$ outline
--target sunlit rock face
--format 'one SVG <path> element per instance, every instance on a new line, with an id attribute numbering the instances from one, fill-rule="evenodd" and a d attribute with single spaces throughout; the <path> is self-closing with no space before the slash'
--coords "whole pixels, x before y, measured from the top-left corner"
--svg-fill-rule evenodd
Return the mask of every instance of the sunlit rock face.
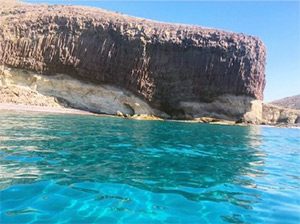
<path id="1" fill-rule="evenodd" d="M 0 103 L 12 103 L 29 105 L 53 107 L 72 107 L 97 113 L 116 114 L 119 112 L 130 115 L 139 114 L 143 114 L 156 115 L 162 117 L 166 117 L 166 114 L 152 108 L 145 102 L 128 91 L 108 85 L 97 85 L 88 82 L 80 81 L 64 74 L 59 74 L 48 76 L 37 74 L 33 72 L 19 69 L 3 68 L 0 72 Z"/>
<path id="2" fill-rule="evenodd" d="M 0 10 L 0 64 L 11 67 L 30 70 L 46 75 L 65 74 L 73 78 L 101 85 L 111 85 L 128 91 L 146 102 L 152 107 L 158 109 L 176 117 L 195 116 L 211 111 L 202 106 L 197 106 L 189 110 L 191 104 L 209 104 L 232 95 L 232 101 L 239 100 L 244 97 L 246 106 L 236 113 L 222 107 L 222 103 L 215 103 L 217 108 L 214 114 L 222 117 L 226 116 L 232 119 L 241 119 L 250 107 L 252 100 L 262 100 L 265 83 L 265 48 L 262 42 L 255 37 L 212 29 L 186 25 L 162 23 L 123 15 L 98 9 L 69 6 L 21 5 Z"/>
<path id="3" fill-rule="evenodd" d="M 298 110 L 282 107 L 276 105 L 270 104 L 263 104 L 263 107 L 262 120 L 264 123 L 272 125 L 277 124 L 297 124 L 299 127 L 300 121 L 300 110 Z"/>

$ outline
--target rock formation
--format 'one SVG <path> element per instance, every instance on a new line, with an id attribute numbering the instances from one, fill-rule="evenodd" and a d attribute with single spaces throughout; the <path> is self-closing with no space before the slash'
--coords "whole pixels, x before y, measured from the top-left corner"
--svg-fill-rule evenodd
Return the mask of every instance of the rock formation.
<path id="1" fill-rule="evenodd" d="M 118 112 L 137 114 L 144 112 L 151 114 L 169 115 L 175 118 L 192 118 L 202 116 L 211 116 L 235 120 L 243 119 L 258 122 L 261 118 L 262 109 L 260 101 L 263 97 L 263 92 L 265 84 L 265 48 L 262 42 L 255 37 L 213 29 L 187 25 L 162 23 L 123 15 L 98 9 L 73 6 L 57 6 L 18 4 L 20 5 L 0 9 L 0 63 L 6 71 L 13 71 L 10 75 L 24 77 L 24 70 L 30 71 L 30 78 L 40 76 L 39 81 L 49 79 L 56 84 L 60 81 L 66 85 L 54 85 L 46 88 L 41 81 L 36 86 L 27 82 L 26 86 L 35 86 L 35 90 L 46 95 L 62 98 L 74 107 L 100 112 L 113 114 Z M 94 88 L 92 92 L 80 91 L 79 81 L 84 88 L 91 84 Z M 102 95 L 104 89 L 113 89 L 122 95 L 110 96 L 109 91 Z M 77 96 L 72 98 L 69 93 L 76 91 Z M 83 93 L 91 95 L 81 101 Z M 123 93 L 126 99 L 121 100 Z M 70 87 L 73 82 L 77 86 Z M 14 81 L 10 84 L 17 85 Z"/>
<path id="2" fill-rule="evenodd" d="M 276 105 L 268 104 L 263 104 L 262 118 L 262 122 L 263 124 L 274 125 L 283 125 L 287 124 L 290 126 L 300 126 L 300 110 L 298 110 L 282 107 Z"/>
<path id="3" fill-rule="evenodd" d="M 272 125 L 287 126 L 299 126 L 300 128 L 300 95 L 295 95 L 297 96 L 288 97 L 268 103 L 264 103 L 262 107 L 262 118 L 261 123 L 264 124 Z"/>
<path id="4" fill-rule="evenodd" d="M 282 107 L 293 109 L 300 110 L 300 95 L 296 95 L 294 96 L 287 97 L 277 100 L 276 100 L 270 103 L 271 104 L 276 105 Z"/>

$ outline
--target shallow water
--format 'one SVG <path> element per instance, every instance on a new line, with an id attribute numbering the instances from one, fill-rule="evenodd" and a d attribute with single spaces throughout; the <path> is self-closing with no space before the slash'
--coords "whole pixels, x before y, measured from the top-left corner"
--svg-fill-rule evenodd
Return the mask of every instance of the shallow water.
<path id="1" fill-rule="evenodd" d="M 0 223 L 300 223 L 300 129 L 227 126 L 157 121 L 139 121 L 105 117 L 70 115 L 57 115 L 14 113 L 0 113 Z"/>

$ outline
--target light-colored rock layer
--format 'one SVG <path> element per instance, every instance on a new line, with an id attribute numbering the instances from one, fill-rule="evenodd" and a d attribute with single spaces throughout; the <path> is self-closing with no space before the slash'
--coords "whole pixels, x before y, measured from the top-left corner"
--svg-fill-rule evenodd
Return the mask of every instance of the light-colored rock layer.
<path id="1" fill-rule="evenodd" d="M 147 116 L 152 115 L 164 118 L 170 118 L 167 114 L 152 108 L 144 101 L 137 97 L 129 91 L 109 85 L 98 85 L 81 81 L 63 74 L 59 74 L 48 76 L 41 75 L 30 71 L 10 68 L 2 66 L 0 74 L 1 102 L 8 103 L 19 103 L 31 105 L 58 107 L 59 106 L 70 107 L 98 113 L 112 114 L 137 115 Z M 181 102 L 178 108 L 178 114 L 172 118 L 179 119 L 192 119 L 202 117 L 211 117 L 235 121 L 240 119 L 246 122 L 259 124 L 261 120 L 262 112 L 261 101 L 245 96 L 233 96 L 228 94 L 218 97 L 215 101 L 208 103 L 186 102 Z"/>
<path id="2" fill-rule="evenodd" d="M 228 120 L 237 120 L 237 119 L 246 122 L 258 124 L 262 121 L 262 101 L 253 99 L 252 97 L 242 96 L 235 96 L 227 94 L 216 98 L 214 101 L 208 103 L 194 102 L 181 102 L 179 109 L 183 110 L 185 115 L 189 115 L 194 118 L 201 117 L 211 117 Z"/>
<path id="3" fill-rule="evenodd" d="M 20 103 L 33 105 L 50 106 L 60 106 L 58 105 L 68 106 L 92 112 L 110 114 L 115 114 L 119 111 L 125 114 L 133 115 L 136 114 L 142 114 L 157 115 L 163 117 L 167 116 L 165 114 L 153 109 L 144 101 L 125 90 L 108 85 L 97 85 L 90 83 L 80 81 L 63 74 L 58 74 L 50 76 L 43 76 L 29 71 L 9 68 L 2 66 L 1 73 L 0 71 L 1 102 L 8 103 Z"/>
<path id="4" fill-rule="evenodd" d="M 0 86 L 0 103 L 6 103 L 19 104 L 37 106 L 47 107 L 62 108 L 62 107 L 55 97 L 47 96 L 45 96 L 35 91 L 34 91 L 28 87 L 16 86 Z"/>
<path id="5" fill-rule="evenodd" d="M 141 120 L 159 120 L 159 117 L 166 118 L 170 118 L 166 113 L 157 110 L 150 107 L 147 103 L 128 91 L 108 85 L 97 85 L 78 80 L 66 75 L 59 74 L 48 76 L 41 75 L 33 72 L 0 66 L 0 103 L 5 105 L 10 103 L 52 108 L 61 110 L 67 107 L 71 107 L 88 111 L 116 115 L 123 117 Z M 172 118 L 182 119 L 186 119 L 192 122 L 230 124 L 234 124 L 238 117 L 240 121 L 248 123 L 276 125 L 279 124 L 300 125 L 300 110 L 296 110 L 285 108 L 270 104 L 262 104 L 262 102 L 246 96 L 233 96 L 228 94 L 219 97 L 214 101 L 208 103 L 190 102 L 180 102 L 177 116 Z M 39 112 L 44 110 L 38 107 Z"/>
<path id="6" fill-rule="evenodd" d="M 296 110 L 287 108 L 285 108 L 270 104 L 263 104 L 263 123 L 272 125 L 277 124 L 283 123 L 288 124 L 300 124 L 300 110 Z"/>

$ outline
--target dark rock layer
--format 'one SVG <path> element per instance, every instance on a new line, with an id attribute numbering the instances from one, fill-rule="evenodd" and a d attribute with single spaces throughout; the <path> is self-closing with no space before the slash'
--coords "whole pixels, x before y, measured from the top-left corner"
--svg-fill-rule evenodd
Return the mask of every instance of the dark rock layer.
<path id="1" fill-rule="evenodd" d="M 26 5 L 21 5 L 13 8 L 0 10 L 0 64 L 13 67 L 32 70 L 45 74 L 64 73 L 74 77 L 97 83 L 112 84 L 129 90 L 149 102 L 152 106 L 172 114 L 180 102 L 209 102 L 224 94 L 243 95 L 263 100 L 263 92 L 265 84 L 265 48 L 260 40 L 255 37 L 212 29 L 176 24 L 170 24 L 135 18 L 98 9 L 66 6 Z"/>

